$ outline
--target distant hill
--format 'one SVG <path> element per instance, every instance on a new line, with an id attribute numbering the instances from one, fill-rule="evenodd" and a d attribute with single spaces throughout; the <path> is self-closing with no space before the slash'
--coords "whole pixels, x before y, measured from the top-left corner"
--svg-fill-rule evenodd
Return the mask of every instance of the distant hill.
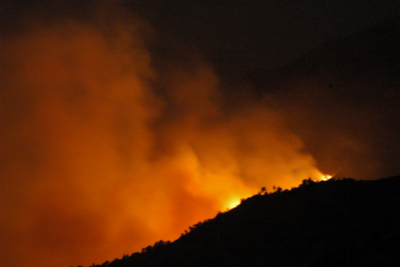
<path id="1" fill-rule="evenodd" d="M 274 193 L 261 193 L 245 200 L 237 207 L 227 212 L 218 214 L 214 219 L 205 221 L 189 228 L 191 230 L 172 243 L 160 241 L 144 249 L 142 253 L 137 253 L 96 266 L 118 267 L 151 266 L 400 266 L 400 176 L 373 181 L 357 181 L 352 179 L 332 180 L 324 182 L 315 182 L 306 179 L 298 188 L 283 191 L 279 188 Z"/>
<path id="2" fill-rule="evenodd" d="M 288 85 L 289 81 L 313 77 L 312 78 L 325 76 L 325 78 L 342 78 L 346 74 L 352 77 L 345 77 L 353 79 L 356 75 L 360 78 L 366 74 L 370 74 L 375 76 L 379 76 L 384 74 L 397 76 L 400 69 L 400 16 L 381 24 L 360 31 L 353 34 L 328 41 L 310 52 L 305 54 L 285 67 L 280 69 L 258 69 L 248 73 L 246 80 L 261 91 L 277 90 Z"/>
<path id="3" fill-rule="evenodd" d="M 398 139 L 400 132 L 400 18 L 395 18 L 384 23 L 346 36 L 331 40 L 304 55 L 284 68 L 275 70 L 261 69 L 249 73 L 244 83 L 255 91 L 258 99 L 262 99 L 263 104 L 276 111 L 285 121 L 285 125 L 299 137 L 318 163 L 318 168 L 327 173 L 343 173 L 343 176 L 358 179 L 374 179 L 378 177 L 389 177 L 400 173 L 400 143 Z"/>

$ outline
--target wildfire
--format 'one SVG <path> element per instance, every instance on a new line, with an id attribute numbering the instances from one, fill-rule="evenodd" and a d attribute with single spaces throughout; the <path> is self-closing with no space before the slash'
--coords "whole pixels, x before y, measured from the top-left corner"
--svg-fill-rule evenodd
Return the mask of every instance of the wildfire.
<path id="1" fill-rule="evenodd" d="M 316 168 L 313 156 L 303 153 L 303 142 L 283 126 L 279 116 L 267 107 L 252 102 L 253 96 L 237 95 L 238 99 L 231 102 L 230 95 L 224 103 L 224 91 L 212 67 L 204 62 L 194 62 L 190 70 L 173 65 L 161 71 L 159 88 L 148 81 L 157 76 L 157 70 L 151 68 L 150 53 L 142 46 L 141 36 L 131 33 L 131 23 L 126 29 L 117 22 L 107 30 L 78 23 L 69 23 L 34 29 L 26 36 L 16 36 L 1 42 L 0 63 L 2 85 L 6 84 L 5 93 L 0 93 L 0 118 L 10 118 L 0 132 L 1 148 L 0 157 L 8 160 L 6 164 L 0 164 L 0 192 L 12 190 L 15 201 L 3 201 L 4 195 L 0 193 L 0 202 L 11 206 L 0 207 L 0 214 L 9 220 L 0 226 L 10 244 L 0 242 L 0 247 L 15 251 L 25 251 L 22 257 L 7 252 L 0 255 L 0 262 L 24 266 L 47 259 L 41 266 L 91 264 L 87 260 L 98 262 L 117 257 L 122 251 L 135 252 L 159 239 L 170 240 L 177 239 L 185 227 L 215 215 L 218 210 L 233 209 L 241 203 L 241 198 L 252 197 L 262 185 L 266 189 L 277 185 L 284 189 L 295 186 L 307 177 L 321 177 L 324 182 L 333 176 L 323 174 Z M 21 233 L 21 222 L 27 222 L 26 232 Z M 59 253 L 65 253 L 65 262 L 60 262 Z M 2 68 L 10 62 L 15 62 L 10 69 Z M 14 210 L 20 210 L 17 217 Z"/>
<path id="2" fill-rule="evenodd" d="M 233 199 L 229 201 L 227 205 L 227 209 L 229 210 L 234 208 L 238 206 L 241 202 L 241 200 L 239 199 Z"/>
<path id="3" fill-rule="evenodd" d="M 323 181 L 327 181 L 333 177 L 332 175 L 322 175 L 321 180 Z"/>

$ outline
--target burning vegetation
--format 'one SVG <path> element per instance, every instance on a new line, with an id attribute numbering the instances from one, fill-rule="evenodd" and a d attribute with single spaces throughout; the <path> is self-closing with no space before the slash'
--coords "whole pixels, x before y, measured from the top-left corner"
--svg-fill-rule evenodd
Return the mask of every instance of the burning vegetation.
<path id="1" fill-rule="evenodd" d="M 332 97 L 339 98 L 332 89 L 324 96 L 320 80 L 288 78 L 289 90 L 261 91 L 246 83 L 231 85 L 220 79 L 212 65 L 195 51 L 168 44 L 157 38 L 160 34 L 147 23 L 117 5 L 89 1 L 81 13 L 45 12 L 40 8 L 16 16 L 0 26 L 0 209 L 1 219 L 0 262 L 6 266 L 65 266 L 100 262 L 142 249 L 157 240 L 175 240 L 190 225 L 228 209 L 236 210 L 240 200 L 256 194 L 261 187 L 270 188 L 277 186 L 276 193 L 299 185 L 307 177 L 315 181 L 331 179 L 326 173 L 353 171 L 350 174 L 378 173 L 384 166 L 372 157 L 375 145 L 388 144 L 391 149 L 400 146 L 395 139 L 378 137 L 377 131 L 370 131 L 372 121 L 380 122 L 388 138 L 399 130 L 388 122 L 398 122 L 398 93 L 393 85 L 399 80 L 393 79 L 387 93 L 373 106 L 378 110 L 382 103 L 395 109 L 370 116 L 367 121 L 358 119 L 369 109 L 365 106 L 359 111 L 348 103 L 357 98 L 357 91 L 345 98 L 348 108 L 342 109 L 326 100 Z M 352 168 L 342 160 L 341 155 L 357 166 Z M 330 126 L 342 118 L 344 123 L 338 127 Z M 397 157 L 383 157 L 397 163 Z M 320 103 L 329 103 L 321 112 Z M 360 131 L 370 134 L 360 139 Z M 5 11 L 1 5 L 0 15 L 7 15 Z M 367 155 L 363 159 L 353 155 Z M 367 95 L 368 101 L 376 99 Z"/>
<path id="2" fill-rule="evenodd" d="M 225 213 L 220 213 L 213 219 L 200 222 L 192 226 L 175 242 L 165 242 L 161 240 L 137 253 L 99 265 L 92 264 L 97 267 L 144 266 L 256 266 L 264 265 L 273 266 L 393 266 L 400 264 L 397 255 L 400 237 L 398 227 L 400 217 L 397 211 L 400 203 L 399 195 L 400 176 L 374 181 L 357 181 L 349 178 L 316 182 L 310 179 L 305 180 L 298 188 L 270 193 L 259 194 L 242 201 L 241 205 Z"/>

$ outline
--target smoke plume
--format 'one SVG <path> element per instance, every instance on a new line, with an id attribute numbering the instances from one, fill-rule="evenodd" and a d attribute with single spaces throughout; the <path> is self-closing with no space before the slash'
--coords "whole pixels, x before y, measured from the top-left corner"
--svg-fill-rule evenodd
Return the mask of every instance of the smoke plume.
<path id="1" fill-rule="evenodd" d="M 87 10 L 57 19 L 58 13 L 37 19 L 44 13 L 41 9 L 32 15 L 25 15 L 19 20 L 10 20 L 2 32 L 0 46 L 0 161 L 1 263 L 5 266 L 56 266 L 89 265 L 93 262 L 99 263 L 137 251 L 159 240 L 174 240 L 190 225 L 216 215 L 217 211 L 224 211 L 232 202 L 255 193 L 264 185 L 270 190 L 274 184 L 288 189 L 309 177 L 319 178 L 321 174 L 316 168 L 312 156 L 304 152 L 301 140 L 286 129 L 277 113 L 256 102 L 243 90 L 236 96 L 227 94 L 209 63 L 197 55 L 181 55 L 173 62 L 167 62 L 168 56 L 150 52 L 149 43 L 156 42 L 156 31 L 144 22 L 126 15 L 118 7 L 109 6 Z"/>

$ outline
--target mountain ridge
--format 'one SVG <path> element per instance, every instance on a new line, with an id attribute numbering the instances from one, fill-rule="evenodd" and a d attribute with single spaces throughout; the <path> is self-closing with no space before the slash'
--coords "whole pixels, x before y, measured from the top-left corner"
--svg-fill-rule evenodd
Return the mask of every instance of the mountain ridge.
<path id="1" fill-rule="evenodd" d="M 149 246 L 138 253 L 98 265 L 92 265 L 97 267 L 146 266 L 379 266 L 392 266 L 400 262 L 397 256 L 400 246 L 400 216 L 398 212 L 400 205 L 400 176 L 372 181 L 358 181 L 353 179 L 331 180 L 324 182 L 315 182 L 310 179 L 305 181 L 297 188 L 283 191 L 279 189 L 272 193 L 260 193 L 242 201 L 240 205 L 224 213 L 220 213 L 213 219 L 198 223 L 174 242 L 159 241 L 153 246 Z"/>
<path id="2" fill-rule="evenodd" d="M 400 17 L 353 34 L 329 41 L 303 56 L 284 68 L 277 70 L 259 70 L 250 74 L 244 83 L 254 92 L 257 100 L 280 115 L 288 129 L 298 136 L 303 142 L 308 151 L 318 163 L 318 169 L 325 173 L 339 173 L 343 176 L 358 179 L 374 179 L 378 177 L 390 177 L 400 173 L 399 154 L 400 145 L 396 137 L 400 135 L 399 129 L 400 121 L 400 52 Z"/>
<path id="3" fill-rule="evenodd" d="M 344 73 L 349 73 L 352 75 L 364 75 L 366 71 L 379 69 L 383 71 L 376 74 L 382 75 L 382 72 L 388 71 L 392 75 L 396 74 L 400 68 L 400 17 L 396 17 L 385 22 L 356 32 L 351 34 L 328 40 L 309 52 L 305 53 L 282 68 L 274 69 L 258 69 L 248 72 L 244 81 L 251 84 L 254 88 L 262 93 L 268 93 L 290 89 L 288 83 L 293 80 L 319 76 L 319 78 L 333 78 L 331 77 L 322 77 L 331 74 L 327 76 L 340 76 Z"/>

